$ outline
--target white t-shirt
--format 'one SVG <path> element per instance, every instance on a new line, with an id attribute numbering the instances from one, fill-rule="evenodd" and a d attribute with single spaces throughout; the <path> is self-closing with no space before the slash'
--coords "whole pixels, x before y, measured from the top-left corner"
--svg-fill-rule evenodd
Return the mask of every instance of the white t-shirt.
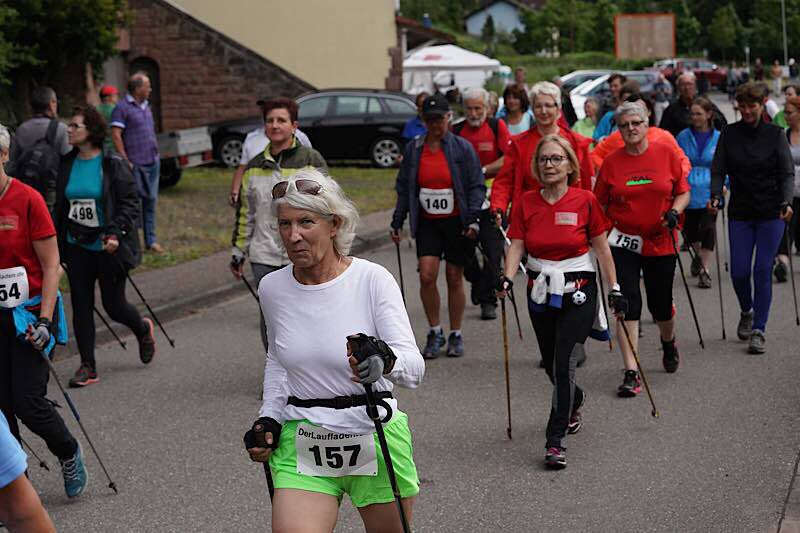
<path id="1" fill-rule="evenodd" d="M 245 165 L 256 156 L 264 151 L 269 141 L 265 133 L 264 127 L 259 127 L 248 133 L 242 147 L 242 153 L 239 165 Z M 306 135 L 299 129 L 295 131 L 295 136 L 300 144 L 307 147 L 312 148 L 310 141 Z"/>
<path id="2" fill-rule="evenodd" d="M 329 430 L 341 433 L 367 434 L 374 431 L 374 423 L 369 419 L 363 406 L 340 410 L 321 407 L 301 408 L 286 404 L 289 395 L 304 399 L 326 399 L 341 396 L 365 394 L 363 386 L 350 380 L 352 374 L 347 357 L 346 336 L 361 333 L 379 338 L 390 346 L 397 358 L 392 371 L 372 385 L 375 391 L 393 390 L 394 384 L 414 389 L 422 382 L 425 366 L 414 337 L 398 285 L 392 275 L 381 266 L 360 258 L 352 258 L 352 262 L 346 270 L 333 280 L 317 285 L 302 285 L 293 276 L 293 266 L 289 265 L 262 278 L 258 290 L 261 307 L 269 334 L 269 342 L 264 377 L 264 393 L 260 416 L 268 416 L 280 421 L 306 419 Z M 387 401 L 395 412 L 398 404 L 394 398 Z M 385 410 L 379 407 L 380 416 L 386 416 Z"/>

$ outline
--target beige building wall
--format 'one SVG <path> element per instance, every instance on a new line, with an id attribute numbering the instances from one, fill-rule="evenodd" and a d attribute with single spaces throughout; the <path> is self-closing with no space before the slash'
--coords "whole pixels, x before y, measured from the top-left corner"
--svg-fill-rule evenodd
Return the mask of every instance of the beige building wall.
<path id="1" fill-rule="evenodd" d="M 166 0 L 190 15 L 318 88 L 335 87 L 352 87 L 383 88 L 391 66 L 388 49 L 396 45 L 395 0 Z"/>

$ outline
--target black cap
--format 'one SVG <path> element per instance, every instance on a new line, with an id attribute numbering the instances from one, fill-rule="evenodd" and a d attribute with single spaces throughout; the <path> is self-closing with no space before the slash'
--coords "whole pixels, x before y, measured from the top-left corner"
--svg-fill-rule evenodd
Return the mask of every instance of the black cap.
<path id="1" fill-rule="evenodd" d="M 443 95 L 439 93 L 436 93 L 424 99 L 422 106 L 422 116 L 444 116 L 451 110 L 449 103 Z"/>

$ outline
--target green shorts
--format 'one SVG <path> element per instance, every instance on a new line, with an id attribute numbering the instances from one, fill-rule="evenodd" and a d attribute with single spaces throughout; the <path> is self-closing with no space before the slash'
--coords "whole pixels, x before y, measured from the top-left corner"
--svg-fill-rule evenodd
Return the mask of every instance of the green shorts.
<path id="1" fill-rule="evenodd" d="M 372 433 L 376 449 L 378 471 L 376 476 L 353 475 L 337 477 L 314 476 L 298 473 L 295 440 L 298 423 L 311 424 L 306 420 L 292 420 L 283 424 L 278 448 L 271 455 L 269 463 L 276 489 L 297 489 L 332 495 L 338 498 L 340 502 L 344 493 L 348 494 L 354 506 L 358 508 L 378 503 L 388 503 L 393 501 L 394 497 L 377 435 Z M 419 493 L 419 483 L 416 467 L 413 461 L 413 450 L 411 434 L 406 414 L 396 410 L 392 420 L 384 426 L 384 430 L 392 461 L 400 495 L 404 498 L 414 496 Z"/>

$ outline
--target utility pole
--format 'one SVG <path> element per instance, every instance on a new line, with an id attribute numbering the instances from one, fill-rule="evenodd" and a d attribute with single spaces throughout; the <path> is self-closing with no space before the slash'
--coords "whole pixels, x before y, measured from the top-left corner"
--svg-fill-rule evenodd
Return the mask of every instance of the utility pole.
<path id="1" fill-rule="evenodd" d="M 788 49 L 787 36 L 786 21 L 785 4 L 785 0 L 781 0 L 782 23 L 783 35 L 784 65 L 788 65 Z"/>

